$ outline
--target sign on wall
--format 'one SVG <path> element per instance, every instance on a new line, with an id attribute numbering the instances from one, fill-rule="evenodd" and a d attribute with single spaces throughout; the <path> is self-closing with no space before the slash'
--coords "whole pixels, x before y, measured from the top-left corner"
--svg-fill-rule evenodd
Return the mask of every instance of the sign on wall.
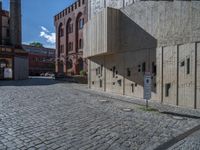
<path id="1" fill-rule="evenodd" d="M 4 78 L 11 79 L 12 79 L 12 69 L 10 68 L 4 68 Z"/>
<path id="2" fill-rule="evenodd" d="M 151 73 L 147 72 L 146 72 L 144 76 L 144 99 L 149 100 L 151 99 L 151 92 L 152 82 Z"/>

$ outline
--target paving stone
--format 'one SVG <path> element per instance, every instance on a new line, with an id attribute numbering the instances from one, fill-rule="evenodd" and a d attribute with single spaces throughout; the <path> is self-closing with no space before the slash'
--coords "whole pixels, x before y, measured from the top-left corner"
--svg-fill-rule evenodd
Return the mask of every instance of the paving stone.
<path id="1" fill-rule="evenodd" d="M 22 81 L 0 81 L 0 149 L 18 149 L 22 150 L 33 149 L 84 150 L 102 150 L 111 149 L 115 150 L 120 149 L 124 150 L 145 149 L 154 149 L 160 145 L 186 131 L 200 124 L 200 120 L 186 117 L 175 117 L 157 112 L 148 112 L 141 110 L 137 103 L 127 103 L 123 101 L 123 97 L 112 96 L 99 92 L 95 92 L 90 90 L 84 85 L 69 83 L 62 83 L 54 80 L 42 78 L 35 78 Z M 177 143 L 170 148 L 177 150 L 181 149 L 185 150 L 192 149 L 198 150 L 200 146 L 200 133 L 198 132 Z M 186 110 L 187 109 L 176 108 L 176 112 L 187 114 L 190 113 L 196 115 L 198 111 Z M 151 106 L 155 105 L 159 109 L 171 111 L 173 107 L 162 106 L 150 103 Z M 109 102 L 100 102 L 102 99 Z M 122 109 L 128 108 L 132 111 Z M 128 101 L 125 97 L 124 100 Z"/>

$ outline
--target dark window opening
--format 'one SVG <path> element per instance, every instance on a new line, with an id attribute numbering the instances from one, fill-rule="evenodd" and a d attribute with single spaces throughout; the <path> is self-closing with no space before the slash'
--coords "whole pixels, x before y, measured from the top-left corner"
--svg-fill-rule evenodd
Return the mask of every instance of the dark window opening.
<path id="1" fill-rule="evenodd" d="M 82 29 L 84 25 L 84 19 L 83 18 L 79 20 L 79 29 Z"/>
<path id="2" fill-rule="evenodd" d="M 81 38 L 79 41 L 79 49 L 82 49 L 83 47 L 83 40 Z"/>
<path id="3" fill-rule="evenodd" d="M 155 76 L 157 73 L 157 67 L 155 63 L 156 62 L 152 62 L 152 72 Z"/>
<path id="4" fill-rule="evenodd" d="M 68 29 L 68 33 L 72 33 L 73 31 L 73 24 L 69 24 Z"/>
<path id="5" fill-rule="evenodd" d="M 127 68 L 127 76 L 130 77 L 131 76 L 131 72 L 129 68 Z"/>
<path id="6" fill-rule="evenodd" d="M 94 81 L 92 81 L 93 86 L 94 85 Z"/>
<path id="7" fill-rule="evenodd" d="M 181 67 L 185 66 L 185 61 L 182 61 L 180 64 Z"/>
<path id="8" fill-rule="evenodd" d="M 96 75 L 98 75 L 98 67 L 96 70 Z"/>
<path id="9" fill-rule="evenodd" d="M 146 72 L 146 63 L 144 61 L 142 64 L 142 72 Z"/>
<path id="10" fill-rule="evenodd" d="M 122 80 L 119 80 L 117 81 L 119 85 L 120 87 L 122 83 Z"/>
<path id="11" fill-rule="evenodd" d="M 169 92 L 171 91 L 169 91 L 171 87 L 171 84 L 169 83 L 167 84 L 165 84 L 165 97 L 169 97 Z"/>
<path id="12" fill-rule="evenodd" d="M 135 87 L 133 83 L 131 84 L 132 92 L 133 94 L 134 92 L 134 87 Z"/>
<path id="13" fill-rule="evenodd" d="M 190 58 L 187 58 L 187 74 L 190 74 Z"/>
<path id="14" fill-rule="evenodd" d="M 114 79 L 115 75 L 116 70 L 115 65 L 112 70 L 113 72 L 113 77 Z"/>
<path id="15" fill-rule="evenodd" d="M 100 88 L 102 88 L 102 80 L 100 80 Z"/>
<path id="16" fill-rule="evenodd" d="M 8 28 L 6 31 L 7 37 L 11 36 L 10 35 L 10 30 Z"/>
<path id="17" fill-rule="evenodd" d="M 59 33 L 60 32 L 59 38 L 60 37 L 64 36 L 64 30 L 61 26 Z"/>
<path id="18" fill-rule="evenodd" d="M 101 76 L 103 76 L 103 65 L 101 65 Z"/>

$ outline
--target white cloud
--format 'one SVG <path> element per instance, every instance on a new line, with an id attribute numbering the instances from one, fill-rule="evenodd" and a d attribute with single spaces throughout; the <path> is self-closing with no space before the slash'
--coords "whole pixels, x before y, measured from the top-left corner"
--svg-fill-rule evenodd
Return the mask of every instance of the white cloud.
<path id="1" fill-rule="evenodd" d="M 41 29 L 46 32 L 49 32 L 49 30 L 43 26 L 41 26 Z"/>
<path id="2" fill-rule="evenodd" d="M 42 26 L 41 27 L 42 31 L 40 33 L 40 37 L 44 38 L 45 39 L 47 43 L 54 44 L 55 44 L 56 38 L 56 34 L 54 33 L 50 33 L 48 29 Z"/>

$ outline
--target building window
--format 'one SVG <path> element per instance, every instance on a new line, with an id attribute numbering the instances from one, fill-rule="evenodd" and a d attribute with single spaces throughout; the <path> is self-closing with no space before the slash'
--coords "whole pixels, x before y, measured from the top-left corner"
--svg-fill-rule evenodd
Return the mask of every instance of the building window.
<path id="1" fill-rule="evenodd" d="M 80 0 L 78 2 L 78 3 L 79 8 L 81 4 Z"/>
<path id="2" fill-rule="evenodd" d="M 113 74 L 113 79 L 115 77 L 116 69 L 115 65 L 112 70 Z"/>
<path id="3" fill-rule="evenodd" d="M 127 68 L 127 76 L 130 77 L 131 75 L 131 73 L 130 68 Z"/>
<path id="4" fill-rule="evenodd" d="M 82 29 L 84 26 L 84 19 L 82 18 L 83 19 L 79 19 L 79 29 Z"/>
<path id="5" fill-rule="evenodd" d="M 142 72 L 146 72 L 146 63 L 144 61 L 142 64 Z"/>
<path id="6" fill-rule="evenodd" d="M 101 65 L 101 70 L 100 68 L 101 72 L 101 76 L 103 76 L 103 65 Z"/>
<path id="7" fill-rule="evenodd" d="M 79 49 L 83 49 L 83 40 L 81 38 L 79 41 Z"/>
<path id="8" fill-rule="evenodd" d="M 157 73 L 157 67 L 155 63 L 156 62 L 152 62 L 152 72 L 155 76 Z"/>
<path id="9" fill-rule="evenodd" d="M 71 42 L 69 42 L 68 46 L 68 50 L 71 51 L 73 50 L 73 43 Z"/>
<path id="10" fill-rule="evenodd" d="M 60 53 L 64 53 L 64 45 L 60 45 Z"/>
<path id="11" fill-rule="evenodd" d="M 182 61 L 180 64 L 181 67 L 185 66 L 185 61 Z"/>
<path id="12" fill-rule="evenodd" d="M 132 93 L 134 93 L 134 89 L 135 85 L 132 83 L 131 85 Z"/>
<path id="13" fill-rule="evenodd" d="M 59 37 L 65 36 L 64 35 L 64 30 L 62 24 L 59 29 Z"/>
<path id="14" fill-rule="evenodd" d="M 73 31 L 73 24 L 69 24 L 68 29 L 68 33 L 72 33 Z"/>
<path id="15" fill-rule="evenodd" d="M 9 31 L 11 30 L 7 29 L 6 32 L 8 38 L 10 36 L 10 32 Z"/>
<path id="16" fill-rule="evenodd" d="M 190 74 L 190 58 L 187 58 L 187 74 Z"/>
<path id="17" fill-rule="evenodd" d="M 121 79 L 117 81 L 119 86 L 123 85 L 122 84 L 122 80 Z"/>
<path id="18" fill-rule="evenodd" d="M 85 4 L 85 0 L 82 0 L 82 4 Z"/>
<path id="19" fill-rule="evenodd" d="M 100 78 L 100 88 L 102 88 L 102 80 Z"/>
<path id="20" fill-rule="evenodd" d="M 171 87 L 171 85 L 172 84 L 169 83 L 165 84 L 165 97 L 169 97 L 169 92 L 171 91 L 169 91 Z"/>

